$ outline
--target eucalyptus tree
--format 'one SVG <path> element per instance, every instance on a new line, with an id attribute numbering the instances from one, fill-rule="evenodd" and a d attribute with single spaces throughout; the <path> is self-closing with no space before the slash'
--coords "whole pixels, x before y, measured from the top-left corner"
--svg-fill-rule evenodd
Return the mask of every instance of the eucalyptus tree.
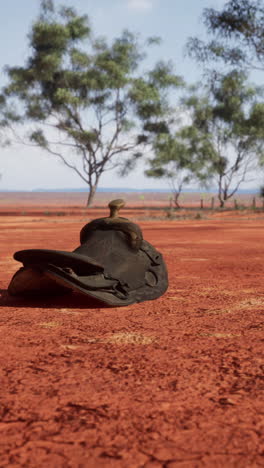
<path id="1" fill-rule="evenodd" d="M 264 7 L 263 0 L 229 0 L 224 5 L 222 9 L 218 10 L 211 8 L 204 9 L 202 18 L 208 33 L 212 38 L 207 43 L 194 36 L 188 40 L 187 47 L 189 54 L 200 62 L 204 63 L 218 61 L 223 62 L 232 66 L 252 69 L 252 68 L 264 71 Z"/>
<path id="2" fill-rule="evenodd" d="M 157 136 L 154 146 L 154 156 L 147 160 L 148 169 L 145 170 L 145 174 L 149 177 L 159 179 L 164 179 L 169 185 L 173 197 L 172 199 L 176 208 L 180 208 L 179 199 L 184 187 L 192 182 L 206 183 L 207 173 L 206 169 L 205 158 L 196 152 L 193 151 L 191 145 L 187 145 L 182 130 L 178 130 L 177 132 L 168 134 L 161 134 Z"/>
<path id="3" fill-rule="evenodd" d="M 192 123 L 181 129 L 181 137 L 189 151 L 194 152 L 200 160 L 204 160 L 204 176 L 207 172 L 207 179 L 214 180 L 218 188 L 218 195 L 220 206 L 223 207 L 228 199 L 234 195 L 242 183 L 248 179 L 264 160 L 264 102 L 260 99 L 261 89 L 249 84 L 246 76 L 243 72 L 233 71 L 225 75 L 221 75 L 212 83 L 208 86 L 207 91 L 200 94 L 196 92 L 184 100 Z"/>
<path id="4" fill-rule="evenodd" d="M 247 179 L 254 169 L 264 164 L 264 103 L 259 100 L 261 90 L 248 84 L 245 73 L 233 71 L 225 75 L 218 75 L 217 79 L 200 88 L 196 86 L 191 88 L 191 92 L 187 97 L 183 98 L 183 102 L 188 123 L 179 127 L 176 131 L 169 127 L 170 133 L 157 135 L 154 147 L 154 157 L 148 160 L 149 168 L 145 171 L 148 176 L 157 178 L 162 177 L 170 181 L 176 206 L 178 206 L 178 199 L 184 184 L 194 180 L 199 181 L 200 185 L 217 184 L 220 207 L 224 207 L 226 201 L 235 194 L 242 183 Z"/>
<path id="5" fill-rule="evenodd" d="M 89 191 L 87 205 L 91 204 L 101 176 L 106 171 L 126 164 L 126 159 L 131 162 L 142 156 L 144 148 L 150 146 L 154 136 L 166 127 L 166 120 L 170 109 L 168 97 L 169 90 L 182 85 L 182 79 L 174 73 L 172 65 L 161 61 L 152 68 L 144 69 L 147 47 L 158 42 L 158 38 L 150 38 L 142 45 L 136 35 L 126 30 L 109 44 L 104 38 L 96 38 L 93 33 L 87 15 L 78 15 L 74 8 L 63 6 L 56 9 L 52 0 L 44 0 L 41 4 L 40 15 L 32 26 L 29 35 L 29 54 L 24 66 L 7 66 L 8 83 L 3 92 L 6 99 L 5 117 L 12 129 L 17 133 L 18 127 L 27 124 L 27 142 L 37 146 L 60 159 L 65 165 L 76 173 L 88 185 Z"/>

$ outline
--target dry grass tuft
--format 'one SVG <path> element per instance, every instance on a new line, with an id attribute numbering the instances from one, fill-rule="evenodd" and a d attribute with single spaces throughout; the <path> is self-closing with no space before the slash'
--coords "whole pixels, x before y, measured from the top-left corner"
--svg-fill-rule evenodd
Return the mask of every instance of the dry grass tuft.
<path id="1" fill-rule="evenodd" d="M 104 339 L 103 342 L 119 344 L 130 344 L 143 345 L 147 345 L 152 343 L 157 340 L 156 339 L 155 337 L 147 336 L 135 333 L 114 333 L 114 334 Z"/>
<path id="2" fill-rule="evenodd" d="M 55 328 L 60 326 L 61 325 L 60 323 L 55 321 L 50 321 L 52 322 L 44 322 L 39 324 L 41 327 L 46 328 Z"/>

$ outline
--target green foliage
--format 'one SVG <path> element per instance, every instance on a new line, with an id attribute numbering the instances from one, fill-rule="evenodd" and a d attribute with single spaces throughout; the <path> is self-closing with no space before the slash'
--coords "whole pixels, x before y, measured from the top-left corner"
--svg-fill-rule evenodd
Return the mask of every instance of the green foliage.
<path id="1" fill-rule="evenodd" d="M 154 149 L 154 157 L 148 161 L 149 167 L 146 171 L 147 176 L 157 178 L 165 178 L 170 182 L 176 201 L 182 189 L 183 185 L 195 179 L 202 185 L 206 185 L 209 181 L 216 180 L 218 187 L 218 195 L 221 207 L 233 195 L 253 167 L 260 163 L 264 165 L 264 107 L 263 102 L 257 102 L 260 95 L 260 89 L 249 84 L 246 76 L 243 72 L 233 71 L 225 75 L 215 75 L 214 80 L 200 91 L 197 87 L 191 87 L 191 94 L 182 100 L 190 123 L 172 132 L 170 125 L 156 134 Z"/>
<path id="2" fill-rule="evenodd" d="M 136 35 L 127 30 L 108 44 L 104 38 L 94 38 L 87 15 L 78 15 L 74 8 L 63 6 L 57 9 L 52 0 L 42 0 L 39 16 L 32 26 L 29 36 L 30 51 L 24 67 L 6 67 L 9 81 L 2 94 L 5 98 L 3 114 L 6 122 L 14 123 L 23 122 L 35 123 L 38 127 L 31 132 L 30 141 L 60 158 L 68 167 L 74 170 L 89 186 L 92 197 L 103 172 L 113 166 L 124 165 L 128 171 L 142 155 L 143 146 L 150 145 L 158 133 L 166 131 L 167 117 L 170 107 L 168 97 L 168 91 L 183 85 L 182 79 L 175 74 L 171 63 L 158 62 L 154 68 L 141 73 L 140 68 L 146 56 L 146 47 L 159 42 L 158 38 L 150 38 L 144 48 Z M 69 147 L 79 158 L 69 161 L 66 154 Z M 45 128 L 53 128 L 53 138 Z"/>
<path id="3" fill-rule="evenodd" d="M 264 13 L 263 0 L 228 0 L 221 11 L 210 8 L 203 10 L 203 20 L 209 34 L 213 36 L 212 40 L 206 43 L 195 37 L 188 39 L 187 48 L 191 56 L 197 59 L 198 62 L 223 61 L 227 64 L 234 66 L 254 68 L 264 70 L 264 38 L 263 34 L 264 28 Z"/>
<path id="4" fill-rule="evenodd" d="M 46 148 L 48 144 L 48 143 L 42 131 L 43 130 L 36 130 L 30 134 L 30 140 L 38 145 L 43 148 Z"/>
<path id="5" fill-rule="evenodd" d="M 206 171 L 203 175 L 216 179 L 218 186 L 218 198 L 222 207 L 224 202 L 233 195 L 249 173 L 263 158 L 264 141 L 263 120 L 263 103 L 256 101 L 260 96 L 258 88 L 248 84 L 246 76 L 243 72 L 233 71 L 227 74 L 215 76 L 214 82 L 207 88 L 207 92 L 199 97 L 195 95 L 185 100 L 193 123 L 181 130 L 181 134 L 186 140 L 187 147 L 191 148 L 205 163 Z"/>
<path id="6" fill-rule="evenodd" d="M 194 178 L 201 180 L 203 179 L 204 162 L 202 158 L 194 152 L 192 147 L 187 145 L 184 140 L 185 136 L 181 129 L 174 134 L 169 133 L 157 134 L 154 147 L 154 157 L 149 159 L 148 162 L 149 167 L 144 173 L 149 177 L 156 178 L 158 179 L 163 178 L 167 180 L 174 195 L 174 203 L 179 209 L 179 204 L 178 200 L 184 185 L 190 183 Z"/>
<path id="7" fill-rule="evenodd" d="M 173 75 L 173 67 L 172 63 L 166 63 L 162 61 L 161 61 L 156 64 L 155 68 L 151 71 L 149 75 L 152 81 L 152 83 L 160 88 L 174 87 L 182 86 L 184 83 L 181 77 Z"/>

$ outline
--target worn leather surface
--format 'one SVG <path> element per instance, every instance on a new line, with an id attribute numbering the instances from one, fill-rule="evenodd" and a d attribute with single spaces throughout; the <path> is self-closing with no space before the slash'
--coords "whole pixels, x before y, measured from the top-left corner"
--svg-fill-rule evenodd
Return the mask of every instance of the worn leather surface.
<path id="1" fill-rule="evenodd" d="M 14 254 L 14 258 L 23 263 L 24 269 L 16 274 L 11 281 L 9 287 L 10 294 L 15 295 L 29 294 L 32 289 L 32 284 L 37 284 L 41 291 L 40 273 L 47 292 L 51 283 L 50 292 L 54 292 L 54 287 L 78 291 L 96 298 L 109 305 L 125 305 L 157 298 L 165 292 L 168 286 L 168 278 L 166 266 L 161 254 L 150 244 L 142 238 L 141 228 L 132 223 L 107 223 L 103 220 L 95 220 L 84 227 L 81 232 L 81 245 L 72 252 L 41 249 L 32 249 L 19 251 Z M 34 282 L 34 271 L 39 280 Z M 25 273 L 30 270 L 30 274 Z"/>

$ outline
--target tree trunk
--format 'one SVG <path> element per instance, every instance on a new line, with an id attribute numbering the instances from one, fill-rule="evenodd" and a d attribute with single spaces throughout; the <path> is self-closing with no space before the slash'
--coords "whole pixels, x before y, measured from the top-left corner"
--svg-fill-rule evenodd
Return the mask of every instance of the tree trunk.
<path id="1" fill-rule="evenodd" d="M 180 209 L 180 206 L 178 201 L 180 194 L 180 192 L 176 193 L 174 195 L 174 203 L 176 208 L 179 209 Z"/>
<path id="2" fill-rule="evenodd" d="M 97 184 L 96 184 L 89 186 L 89 192 L 86 206 L 89 207 L 92 205 L 93 201 L 97 188 Z"/>
<path id="3" fill-rule="evenodd" d="M 219 203 L 219 207 L 222 208 L 224 207 L 225 202 L 224 197 L 223 199 L 221 193 L 218 194 Z"/>
<path id="4" fill-rule="evenodd" d="M 220 173 L 219 175 L 218 188 L 218 192 L 219 206 L 220 208 L 224 208 L 226 198 L 225 197 L 225 187 L 224 189 L 222 185 L 223 179 L 223 177 Z"/>
<path id="5" fill-rule="evenodd" d="M 219 187 L 218 196 L 219 202 L 219 206 L 220 208 L 224 208 L 226 199 L 227 199 L 225 191 Z"/>

